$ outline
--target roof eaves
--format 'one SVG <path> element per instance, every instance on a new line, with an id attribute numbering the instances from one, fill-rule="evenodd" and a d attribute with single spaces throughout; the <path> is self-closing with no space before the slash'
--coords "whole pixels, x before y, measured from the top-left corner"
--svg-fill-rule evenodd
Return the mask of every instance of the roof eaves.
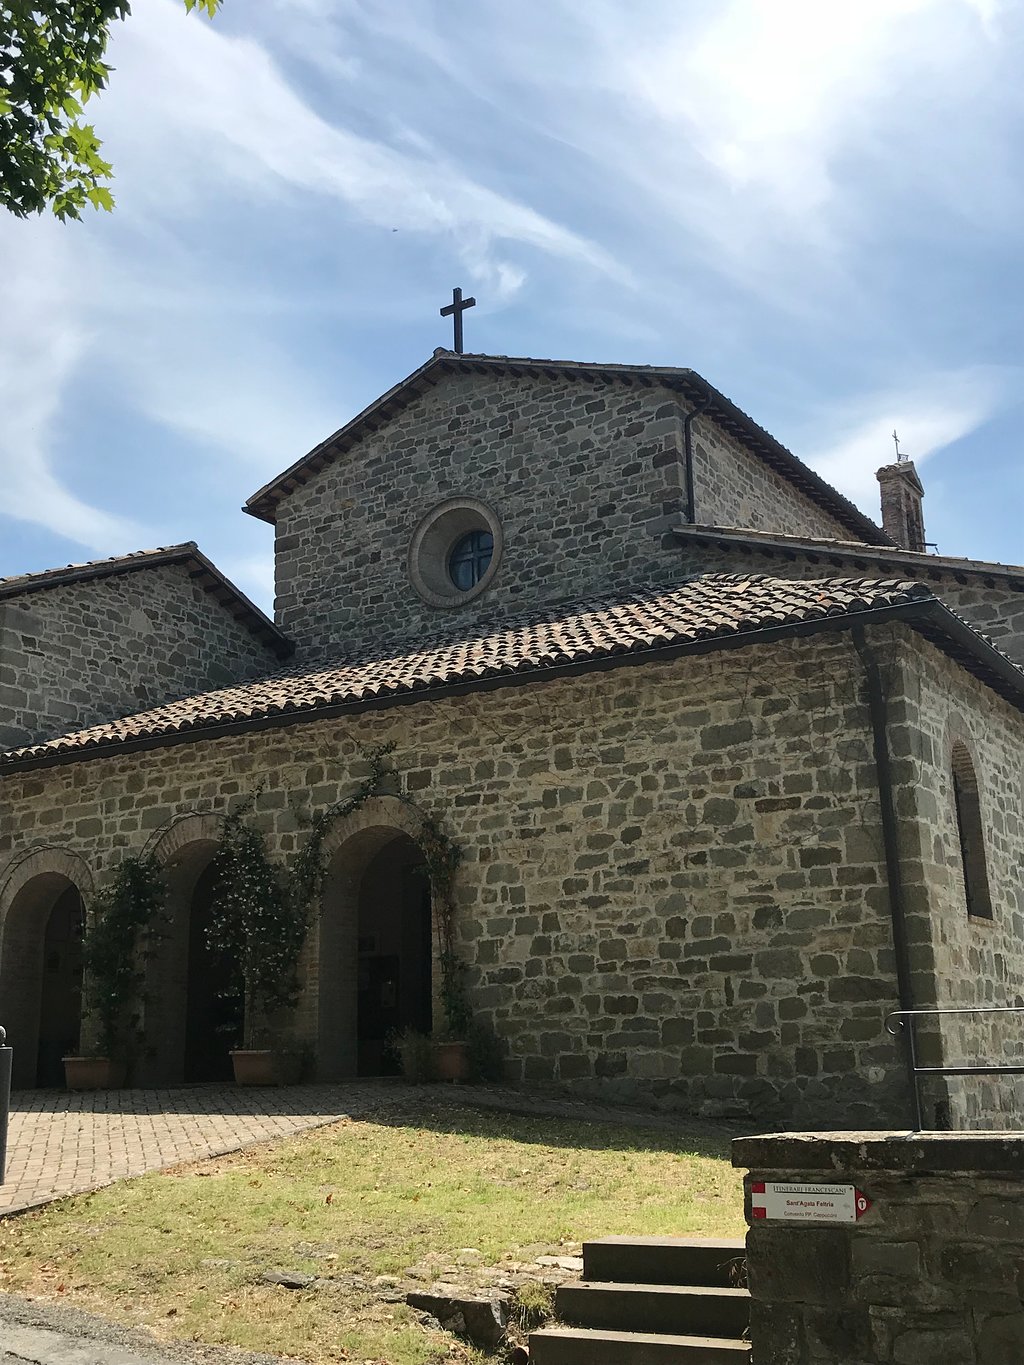
<path id="1" fill-rule="evenodd" d="M 988 639 L 977 631 L 936 597 L 916 599 L 910 604 L 914 609 L 906 613 L 911 625 L 926 639 L 989 686 L 994 691 L 1018 709 L 1024 712 L 1024 671 Z"/>
<path id="2" fill-rule="evenodd" d="M 6 600 L 78 582 L 100 579 L 181 562 L 200 551 L 194 542 L 186 542 L 178 545 L 133 553 L 21 575 L 0 580 L 0 600 Z"/>
<path id="3" fill-rule="evenodd" d="M 133 738 L 98 743 L 61 750 L 46 746 L 46 752 L 10 760 L 0 753 L 0 774 L 26 771 L 230 736 L 270 728 L 278 728 L 335 717 L 532 684 L 624 667 L 667 662 L 679 657 L 700 655 L 850 628 L 855 624 L 868 625 L 912 617 L 915 609 L 935 600 L 928 596 L 872 608 L 862 608 L 769 626 L 631 650 L 605 652 L 559 663 L 517 667 L 513 670 L 460 678 L 449 683 L 383 691 L 365 697 L 327 704 L 291 705 L 264 714 L 164 730 Z"/>
<path id="4" fill-rule="evenodd" d="M 746 528 L 707 526 L 683 524 L 672 528 L 672 533 L 678 540 L 711 543 L 720 548 L 748 547 L 767 555 L 778 553 L 790 558 L 803 557 L 825 560 L 837 566 L 849 561 L 893 565 L 930 576 L 965 574 L 977 576 L 1005 578 L 1014 589 L 1024 592 L 1024 566 L 929 554 L 900 547 L 838 541 L 768 533 Z"/>

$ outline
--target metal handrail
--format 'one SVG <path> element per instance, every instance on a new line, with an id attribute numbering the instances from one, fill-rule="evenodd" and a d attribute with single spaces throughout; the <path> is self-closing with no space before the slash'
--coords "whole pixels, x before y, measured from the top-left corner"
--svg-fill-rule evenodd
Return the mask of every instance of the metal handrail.
<path id="1" fill-rule="evenodd" d="M 1024 1016 L 1024 1006 L 989 1006 L 910 1009 L 893 1011 L 885 1017 L 885 1030 L 895 1037 L 905 1029 L 908 1042 L 910 1069 L 913 1076 L 913 1094 L 917 1132 L 924 1130 L 919 1079 L 922 1076 L 1015 1075 L 1024 1075 L 1024 1065 L 964 1065 L 929 1067 L 918 1066 L 917 1059 L 914 1019 L 921 1017 L 991 1014 L 1014 1014 Z"/>

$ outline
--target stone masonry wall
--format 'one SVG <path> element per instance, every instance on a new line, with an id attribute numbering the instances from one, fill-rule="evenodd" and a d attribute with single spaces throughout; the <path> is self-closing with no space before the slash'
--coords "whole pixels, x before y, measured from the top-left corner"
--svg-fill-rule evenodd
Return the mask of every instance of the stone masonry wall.
<path id="1" fill-rule="evenodd" d="M 931 646 L 919 642 L 906 685 L 907 699 L 895 743 L 916 808 L 915 823 L 922 835 L 918 860 L 909 865 L 918 882 L 911 905 L 919 924 L 915 935 L 923 980 L 933 981 L 933 995 L 917 1003 L 943 1007 L 1024 1006 L 1024 887 L 1021 882 L 1021 859 L 1024 846 L 1024 750 L 1019 713 Z M 953 1078 L 927 1083 L 929 1104 L 926 1122 L 935 1122 L 934 1105 L 947 1097 L 955 1126 L 1019 1129 L 1024 1121 L 1024 1077 Z M 963 865 L 952 787 L 952 750 L 957 740 L 967 747 L 977 777 L 984 849 L 993 915 L 991 919 L 968 915 L 964 886 Z M 941 1025 L 944 1064 L 1024 1064 L 1024 1016 L 946 1018 Z"/>
<path id="2" fill-rule="evenodd" d="M 1024 1358 L 1024 1204 L 1020 1198 L 1024 1137 L 870 1132 L 750 1136 L 733 1142 L 733 1165 L 746 1168 L 747 1270 L 752 1302 L 751 1325 L 753 1365 L 1019 1365 Z M 762 1183 L 855 1185 L 873 1205 L 856 1223 L 812 1224 L 751 1218 L 751 1186 Z"/>
<path id="3" fill-rule="evenodd" d="M 765 462 L 752 454 L 738 441 L 707 418 L 696 418 L 692 429 L 694 457 L 695 523 L 847 540 L 856 538 L 850 528 L 821 508 Z"/>
<path id="4" fill-rule="evenodd" d="M 340 646 L 355 651 L 443 629 L 472 626 L 492 615 L 654 582 L 675 581 L 681 572 L 679 547 L 666 531 L 685 517 L 682 405 L 669 390 L 574 381 L 453 375 L 282 501 L 277 514 L 277 620 L 308 657 Z M 421 519 L 443 500 L 458 496 L 476 497 L 493 507 L 505 531 L 504 557 L 494 582 L 480 597 L 462 607 L 438 607 L 423 603 L 410 584 L 407 568 L 408 545 Z M 718 509 L 726 487 L 736 493 L 752 523 L 827 535 L 840 532 L 839 524 L 706 421 L 701 425 L 700 504 Z"/>
<path id="5" fill-rule="evenodd" d="M 37 591 L 0 603 L 0 749 L 15 748 L 133 713 L 170 700 L 258 676 L 277 664 L 272 652 L 178 566 L 163 566 Z"/>
<path id="6" fill-rule="evenodd" d="M 841 1115 L 858 1122 L 905 1121 L 906 1099 L 897 1051 L 882 1030 L 882 1016 L 896 1004 L 874 766 L 856 659 L 846 636 L 827 636 L 597 674 L 7 776 L 0 780 L 0 872 L 33 845 L 57 844 L 82 853 L 101 881 L 125 853 L 138 851 L 184 815 L 217 813 L 265 780 L 258 811 L 276 852 L 291 854 L 303 833 L 293 803 L 315 813 L 352 791 L 364 770 L 359 747 L 394 740 L 394 764 L 413 800 L 442 820 L 465 856 L 457 881 L 460 934 L 476 1008 L 504 1036 L 512 1077 L 626 1098 L 642 1094 L 704 1113 L 752 1113 L 822 1124 Z M 315 1047 L 317 1020 L 308 996 L 297 1017 L 297 1038 Z M 344 974 L 320 961 L 325 984 Z"/>

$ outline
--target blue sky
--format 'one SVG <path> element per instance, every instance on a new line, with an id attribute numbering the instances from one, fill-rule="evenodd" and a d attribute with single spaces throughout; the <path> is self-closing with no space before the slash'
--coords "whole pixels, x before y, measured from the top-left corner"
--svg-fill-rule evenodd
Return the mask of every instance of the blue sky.
<path id="1" fill-rule="evenodd" d="M 172 0 L 137 0 L 135 15 L 115 32 L 111 88 L 88 109 L 115 165 L 117 210 L 74 224 L 0 217 L 0 478 L 0 576 L 191 538 L 264 607 L 272 603 L 272 530 L 237 510 L 247 496 L 451 339 L 437 311 L 457 283 L 479 300 L 466 319 L 467 349 L 493 353 L 693 366 L 877 519 L 876 466 L 891 460 L 893 426 L 923 475 L 927 532 L 942 553 L 1021 562 L 1024 183 L 1024 6 L 1004 0 L 516 0 L 229 0 L 212 25 Z"/>

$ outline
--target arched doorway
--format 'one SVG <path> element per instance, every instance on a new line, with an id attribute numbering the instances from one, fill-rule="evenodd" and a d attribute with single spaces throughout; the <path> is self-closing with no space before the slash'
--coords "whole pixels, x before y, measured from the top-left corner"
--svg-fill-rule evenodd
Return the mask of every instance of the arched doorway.
<path id="1" fill-rule="evenodd" d="M 13 1087 L 63 1086 L 63 1056 L 78 1052 L 81 1026 L 83 901 L 79 887 L 61 872 L 42 872 L 26 880 L 13 896 L 5 914 L 0 939 L 0 1020 L 6 1029 L 13 1052 Z"/>
<path id="2" fill-rule="evenodd" d="M 229 1051 L 241 1041 L 242 1006 L 238 998 L 226 999 L 222 996 L 226 973 L 210 952 L 205 938 L 212 901 L 213 878 L 212 861 L 217 848 L 218 822 L 214 816 L 188 816 L 176 822 L 156 839 L 152 851 L 163 864 L 168 889 L 166 923 L 148 965 L 145 1012 L 145 1050 L 138 1069 L 143 1083 L 164 1085 L 229 1079 L 231 1074 Z"/>
<path id="3" fill-rule="evenodd" d="M 185 1011 L 184 1080 L 190 1082 L 227 1081 L 233 1076 L 229 1050 L 241 1046 L 244 1017 L 244 1002 L 238 994 L 224 994 L 228 973 L 221 955 L 214 953 L 206 940 L 213 901 L 215 869 L 209 862 L 198 878 L 192 893 L 188 919 L 188 961 Z"/>
<path id="4" fill-rule="evenodd" d="M 323 1079 L 388 1074 L 397 1068 L 387 1043 L 391 1035 L 409 1027 L 429 1033 L 433 1014 L 433 954 L 430 882 L 422 852 L 411 835 L 393 826 L 371 826 L 353 833 L 339 845 L 327 868 L 319 927 L 317 992 L 318 996 L 318 1075 Z"/>

